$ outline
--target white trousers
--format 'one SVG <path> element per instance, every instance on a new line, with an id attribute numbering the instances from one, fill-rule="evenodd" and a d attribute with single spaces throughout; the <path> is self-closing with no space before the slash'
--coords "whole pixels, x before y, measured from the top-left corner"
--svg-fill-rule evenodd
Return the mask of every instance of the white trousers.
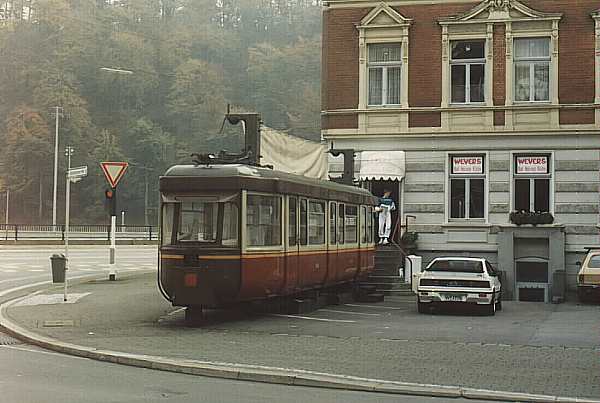
<path id="1" fill-rule="evenodd" d="M 388 238 L 390 237 L 391 229 L 391 213 L 388 209 L 384 209 L 386 210 L 380 212 L 379 215 L 379 238 Z"/>

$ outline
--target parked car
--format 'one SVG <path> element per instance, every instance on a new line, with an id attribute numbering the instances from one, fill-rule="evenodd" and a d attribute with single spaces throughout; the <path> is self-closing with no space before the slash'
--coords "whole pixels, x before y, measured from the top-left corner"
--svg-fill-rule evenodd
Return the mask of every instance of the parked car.
<path id="1" fill-rule="evenodd" d="M 417 290 L 417 305 L 419 313 L 425 313 L 433 304 L 452 303 L 460 303 L 478 305 L 483 305 L 488 315 L 495 315 L 496 311 L 502 309 L 501 293 L 502 289 L 499 274 L 491 264 L 485 258 L 451 257 L 443 257 L 433 259 L 420 275 Z"/>
<path id="2" fill-rule="evenodd" d="M 600 299 L 600 248 L 589 249 L 578 273 L 577 280 L 577 295 L 579 301 L 585 301 L 593 299 Z"/>

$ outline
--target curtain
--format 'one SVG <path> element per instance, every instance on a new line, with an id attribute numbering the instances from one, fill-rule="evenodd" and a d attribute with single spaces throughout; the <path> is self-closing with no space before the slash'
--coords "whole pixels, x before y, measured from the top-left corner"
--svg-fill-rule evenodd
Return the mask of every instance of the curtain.
<path id="1" fill-rule="evenodd" d="M 369 53 L 369 63 L 384 62 L 394 62 L 392 61 L 401 62 L 401 46 L 398 42 L 394 44 L 372 44 L 368 45 Z"/>
<path id="2" fill-rule="evenodd" d="M 382 105 L 382 94 L 383 76 L 382 78 L 383 68 L 369 68 L 369 78 L 368 76 L 369 84 L 369 98 L 368 103 L 371 105 Z"/>
<path id="3" fill-rule="evenodd" d="M 388 92 L 387 90 L 387 104 L 400 104 L 401 71 L 401 67 L 391 67 L 387 69 Z"/>

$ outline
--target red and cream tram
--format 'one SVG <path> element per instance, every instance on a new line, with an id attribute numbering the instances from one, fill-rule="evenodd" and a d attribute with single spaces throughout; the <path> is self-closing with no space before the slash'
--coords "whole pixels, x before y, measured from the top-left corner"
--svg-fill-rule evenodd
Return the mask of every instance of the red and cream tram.
<path id="1" fill-rule="evenodd" d="M 180 165 L 172 167 L 160 179 L 161 205 L 161 233 L 159 287 L 167 299 L 175 306 L 184 306 L 193 308 L 230 306 L 242 302 L 297 295 L 306 291 L 355 284 L 374 269 L 373 208 L 377 199 L 363 189 L 276 171 L 267 168 L 240 164 L 222 164 L 218 165 Z"/>

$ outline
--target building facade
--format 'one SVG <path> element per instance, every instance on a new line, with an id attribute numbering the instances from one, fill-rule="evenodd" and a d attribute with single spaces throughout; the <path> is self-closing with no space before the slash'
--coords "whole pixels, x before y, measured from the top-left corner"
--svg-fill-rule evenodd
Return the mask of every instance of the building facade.
<path id="1" fill-rule="evenodd" d="M 404 151 L 405 173 L 399 185 L 401 217 L 411 216 L 410 227 L 419 234 L 417 246 L 425 262 L 438 255 L 482 255 L 498 266 L 505 276 L 505 298 L 549 301 L 551 288 L 564 269 L 569 288 L 576 286 L 577 262 L 582 259 L 586 246 L 598 245 L 600 162 L 600 11 L 596 0 L 399 0 L 383 2 L 364 0 L 331 0 L 324 4 L 323 18 L 322 99 L 322 137 L 335 149 L 353 148 L 358 151 Z"/>

